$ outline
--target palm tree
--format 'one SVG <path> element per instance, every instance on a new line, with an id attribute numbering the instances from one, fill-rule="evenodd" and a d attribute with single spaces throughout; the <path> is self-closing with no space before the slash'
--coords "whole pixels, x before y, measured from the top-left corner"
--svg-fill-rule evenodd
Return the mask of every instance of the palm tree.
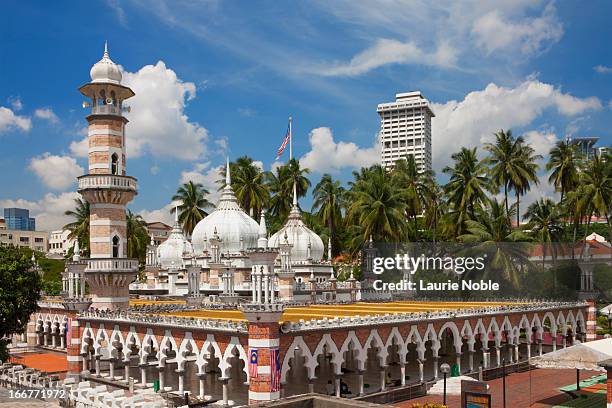
<path id="1" fill-rule="evenodd" d="M 90 214 L 90 206 L 88 202 L 80 198 L 75 198 L 74 201 L 76 205 L 74 210 L 67 210 L 64 214 L 75 218 L 75 221 L 68 223 L 63 228 L 70 231 L 68 238 L 72 240 L 78 239 L 80 248 L 81 248 L 85 256 L 89 256 L 89 236 Z"/>
<path id="2" fill-rule="evenodd" d="M 230 163 L 231 179 L 231 183 L 239 204 L 245 212 L 249 213 L 251 216 L 259 214 L 264 206 L 269 200 L 270 193 L 265 182 L 264 172 L 254 163 L 253 159 L 247 156 L 243 156 L 238 158 L 235 162 Z M 221 184 L 220 190 L 225 186 L 225 174 L 226 170 L 224 167 L 221 171 L 222 179 L 217 183 Z"/>
<path id="3" fill-rule="evenodd" d="M 391 181 L 391 177 L 381 165 L 376 165 L 361 173 L 365 176 L 353 182 L 347 198 L 349 203 L 345 222 L 358 226 L 358 234 L 355 238 L 364 243 L 371 237 L 375 240 L 384 241 L 398 241 L 404 238 L 406 230 L 405 215 L 405 205 L 402 199 L 402 191 Z"/>
<path id="4" fill-rule="evenodd" d="M 435 244 L 437 240 L 440 223 L 446 213 L 447 207 L 446 202 L 444 199 L 442 189 L 432 176 L 426 183 L 424 192 L 423 203 L 425 208 L 424 217 L 425 226 L 431 230 L 433 243 Z"/>
<path id="5" fill-rule="evenodd" d="M 528 264 L 526 246 L 517 244 L 510 244 L 529 240 L 528 236 L 520 230 L 513 230 L 509 221 L 515 210 L 514 206 L 510 207 L 511 214 L 506 214 L 504 205 L 493 199 L 488 202 L 487 208 L 479 208 L 477 212 L 477 218 L 465 221 L 467 232 L 457 238 L 460 242 L 476 244 L 475 249 L 480 253 L 487 253 L 492 269 L 501 272 L 504 278 L 510 282 L 518 289 L 519 286 L 521 270 L 518 266 Z M 484 279 L 490 269 L 486 269 Z"/>
<path id="6" fill-rule="evenodd" d="M 549 177 L 549 182 L 555 186 L 556 190 L 561 193 L 561 202 L 563 202 L 566 194 L 577 186 L 578 178 L 578 173 L 576 159 L 576 147 L 568 141 L 559 141 L 551 150 L 549 154 L 549 160 L 546 166 L 546 171 L 553 171 Z"/>
<path id="7" fill-rule="evenodd" d="M 540 183 L 537 174 L 539 167 L 537 161 L 542 159 L 542 156 L 535 154 L 535 150 L 530 146 L 523 143 L 522 137 L 519 137 L 520 141 L 517 147 L 516 158 L 516 177 L 512 177 L 509 185 L 510 189 L 515 191 L 516 199 L 516 216 L 517 228 L 520 223 L 520 197 L 528 192 L 531 188 L 532 183 L 536 185 Z"/>
<path id="8" fill-rule="evenodd" d="M 552 251 L 553 261 L 556 254 L 556 245 L 553 244 L 559 241 L 562 235 L 562 228 L 561 223 L 562 219 L 562 215 L 559 209 L 551 199 L 546 198 L 543 198 L 531 204 L 522 218 L 528 221 L 528 227 L 532 236 L 542 245 L 543 251 L 542 267 L 543 271 L 548 248 Z M 553 279 L 553 287 L 556 287 L 556 275 Z"/>
<path id="9" fill-rule="evenodd" d="M 137 258 L 141 264 L 145 262 L 147 246 L 149 243 L 149 238 L 146 223 L 140 215 L 134 214 L 128 209 L 126 216 L 127 251 L 128 258 Z"/>
<path id="10" fill-rule="evenodd" d="M 342 216 L 341 209 L 344 204 L 344 198 L 345 190 L 341 185 L 340 180 L 333 181 L 331 174 L 324 174 L 319 182 L 315 187 L 313 191 L 313 202 L 312 211 L 319 219 L 322 224 L 326 225 L 329 230 L 329 236 L 332 241 L 336 242 L 336 230 L 342 221 Z M 334 244 L 333 248 L 337 248 Z"/>
<path id="11" fill-rule="evenodd" d="M 406 159 L 399 160 L 396 162 L 392 172 L 392 182 L 396 183 L 401 190 L 407 216 L 412 219 L 414 228 L 414 238 L 418 241 L 418 232 L 417 217 L 421 215 L 423 211 L 423 205 L 426 188 L 426 182 L 431 176 L 431 172 L 419 172 L 413 155 L 409 155 Z"/>
<path id="12" fill-rule="evenodd" d="M 592 216 L 595 215 L 606 217 L 610 237 L 612 237 L 612 231 L 610 228 L 610 215 L 612 207 L 612 163 L 605 161 L 602 157 L 595 155 L 587 164 L 585 169 L 580 175 L 581 192 L 580 196 L 581 206 L 586 209 L 585 214 L 587 218 L 587 228 L 585 234 L 587 234 Z"/>
<path id="13" fill-rule="evenodd" d="M 491 191 L 492 187 L 487 176 L 488 172 L 484 161 L 479 161 L 477 157 L 476 148 L 470 149 L 463 147 L 460 152 L 454 154 L 450 157 L 454 160 L 453 168 L 448 166 L 443 169 L 443 173 L 450 174 L 450 180 L 445 186 L 445 191 L 448 196 L 448 200 L 452 206 L 451 215 L 455 229 L 454 234 L 457 235 L 463 231 L 464 222 L 469 219 L 475 219 L 476 211 L 489 201 L 485 191 Z"/>
<path id="14" fill-rule="evenodd" d="M 206 209 L 215 207 L 206 197 L 210 193 L 199 183 L 194 183 L 190 181 L 178 188 L 177 192 L 172 198 L 173 201 L 180 201 L 181 204 L 177 207 L 179 211 L 179 222 L 182 226 L 184 233 L 190 236 L 198 222 L 208 215 Z M 174 213 L 177 208 L 173 208 L 170 212 Z"/>
<path id="15" fill-rule="evenodd" d="M 293 187 L 295 182 L 297 198 L 305 196 L 307 191 L 311 184 L 306 176 L 310 171 L 309 169 L 300 167 L 299 160 L 292 159 L 286 164 L 276 168 L 276 175 L 273 171 L 266 172 L 265 177 L 267 187 L 271 195 L 269 207 L 273 217 L 284 220 L 291 208 L 293 197 Z"/>
<path id="16" fill-rule="evenodd" d="M 311 181 L 305 176 L 310 173 L 310 169 L 306 168 L 301 168 L 298 160 L 294 158 L 289 161 L 286 165 L 282 166 L 284 168 L 281 170 L 282 178 L 282 182 L 285 188 L 292 190 L 295 183 L 296 187 L 296 190 L 298 198 L 305 196 L 308 189 L 311 185 Z"/>

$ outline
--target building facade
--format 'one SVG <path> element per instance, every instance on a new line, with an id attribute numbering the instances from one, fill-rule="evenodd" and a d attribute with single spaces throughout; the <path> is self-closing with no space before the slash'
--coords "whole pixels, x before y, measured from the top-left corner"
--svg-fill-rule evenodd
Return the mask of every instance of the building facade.
<path id="1" fill-rule="evenodd" d="M 149 222 L 145 225 L 148 233 L 155 245 L 159 245 L 167 240 L 172 230 L 172 227 L 162 222 L 156 221 L 158 222 Z"/>
<path id="2" fill-rule="evenodd" d="M 9 246 L 26 247 L 36 251 L 44 252 L 48 252 L 48 232 L 44 231 L 29 231 L 6 229 L 2 229 L 0 232 L 0 246 Z"/>
<path id="3" fill-rule="evenodd" d="M 7 229 L 15 230 L 30 231 L 35 231 L 36 228 L 35 219 L 36 218 L 30 217 L 28 209 L 16 208 L 4 208 L 4 218 Z"/>
<path id="4" fill-rule="evenodd" d="M 66 256 L 71 248 L 74 247 L 75 242 L 73 239 L 69 239 L 70 231 L 65 229 L 59 230 L 51 231 L 49 235 L 49 248 L 48 253 L 54 255 L 62 256 Z"/>
<path id="5" fill-rule="evenodd" d="M 381 120 L 380 135 L 380 141 L 382 149 L 382 165 L 387 169 L 392 168 L 397 160 L 405 159 L 409 156 L 413 156 L 420 172 L 432 170 L 432 137 L 431 118 L 435 116 L 431 108 L 428 100 L 424 98 L 420 91 L 397 93 L 395 102 L 379 104 L 377 110 Z"/>

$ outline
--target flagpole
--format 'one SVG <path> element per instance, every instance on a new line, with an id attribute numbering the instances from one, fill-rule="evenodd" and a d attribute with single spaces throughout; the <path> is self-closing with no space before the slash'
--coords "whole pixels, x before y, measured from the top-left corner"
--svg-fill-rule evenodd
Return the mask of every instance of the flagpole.
<path id="1" fill-rule="evenodd" d="M 292 156 L 292 118 L 290 115 L 289 120 L 289 140 L 290 150 L 289 154 L 290 160 L 291 162 Z"/>

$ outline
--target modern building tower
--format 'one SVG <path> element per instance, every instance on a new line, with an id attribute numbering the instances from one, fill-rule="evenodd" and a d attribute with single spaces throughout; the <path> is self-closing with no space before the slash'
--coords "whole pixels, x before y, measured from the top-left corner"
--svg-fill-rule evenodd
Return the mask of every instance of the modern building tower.
<path id="1" fill-rule="evenodd" d="M 135 94 L 130 88 L 121 85 L 122 75 L 118 66 L 110 59 L 106 44 L 103 58 L 90 69 L 91 81 L 79 88 L 80 92 L 90 100 L 82 105 L 90 108 L 90 113 L 86 118 L 88 122 L 88 174 L 78 178 L 78 191 L 90 205 L 90 258 L 85 269 L 85 276 L 89 285 L 93 307 L 100 309 L 127 309 L 129 297 L 128 289 L 138 270 L 138 261 L 127 257 L 126 206 L 137 193 L 136 179 L 126 175 L 125 126 L 129 121 L 123 116 L 123 102 Z"/>
<path id="2" fill-rule="evenodd" d="M 29 210 L 20 208 L 4 208 L 4 219 L 7 229 L 13 230 L 26 231 L 35 231 L 36 229 L 35 218 L 29 216 Z"/>
<path id="3" fill-rule="evenodd" d="M 420 172 L 432 169 L 432 145 L 431 118 L 435 116 L 429 105 L 429 101 L 423 97 L 420 91 L 404 93 L 397 93 L 395 102 L 378 104 L 377 111 L 381 118 L 380 139 L 382 146 L 382 165 L 387 169 L 392 168 L 398 160 L 405 159 L 411 154 L 414 158 Z"/>

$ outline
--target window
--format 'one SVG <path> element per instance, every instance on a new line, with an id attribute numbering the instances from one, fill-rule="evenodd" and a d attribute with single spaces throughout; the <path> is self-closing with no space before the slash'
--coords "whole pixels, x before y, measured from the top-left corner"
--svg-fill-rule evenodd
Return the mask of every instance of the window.
<path id="1" fill-rule="evenodd" d="M 115 258 L 119 258 L 120 240 L 118 236 L 114 236 L 112 240 L 112 257 Z"/>
<path id="2" fill-rule="evenodd" d="M 27 237 L 21 236 L 23 237 L 19 237 L 19 241 L 23 243 L 29 243 L 29 237 Z"/>
<path id="3" fill-rule="evenodd" d="M 111 174 L 116 175 L 118 175 L 118 157 L 116 153 L 113 153 L 111 157 Z"/>
<path id="4" fill-rule="evenodd" d="M 35 237 L 34 241 L 37 243 L 41 243 L 44 242 L 44 239 L 39 237 Z"/>

